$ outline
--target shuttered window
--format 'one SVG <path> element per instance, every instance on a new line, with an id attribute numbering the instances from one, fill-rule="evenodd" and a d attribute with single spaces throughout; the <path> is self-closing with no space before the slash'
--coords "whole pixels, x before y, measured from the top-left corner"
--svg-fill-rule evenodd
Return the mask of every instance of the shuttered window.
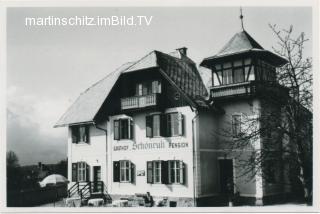
<path id="1" fill-rule="evenodd" d="M 72 139 L 72 143 L 89 143 L 90 139 L 90 134 L 89 129 L 90 131 L 90 126 L 86 125 L 80 125 L 76 126 L 72 126 L 71 129 Z"/>
<path id="2" fill-rule="evenodd" d="M 79 162 L 72 164 L 72 171 L 73 173 L 77 172 L 75 176 L 75 174 L 72 175 L 72 179 L 73 181 L 75 180 L 79 182 L 83 182 L 88 181 L 90 180 L 89 173 L 90 166 L 85 162 Z"/>
<path id="3" fill-rule="evenodd" d="M 127 160 L 121 160 L 119 161 L 114 161 L 113 164 L 113 181 L 116 182 L 132 182 L 132 184 L 135 180 L 135 165 L 131 162 Z"/>
<path id="4" fill-rule="evenodd" d="M 166 128 L 167 132 L 167 136 L 171 137 L 174 136 L 180 136 L 184 135 L 184 115 L 183 115 L 180 113 L 169 113 L 171 114 L 167 114 L 166 121 L 167 126 Z"/>
<path id="5" fill-rule="evenodd" d="M 160 124 L 160 115 L 158 114 L 154 115 L 152 115 L 146 116 L 146 136 L 149 137 L 157 137 L 161 136 L 160 129 L 161 129 Z"/>
<path id="6" fill-rule="evenodd" d="M 127 118 L 125 119 L 114 120 L 114 140 L 131 139 L 133 139 L 133 122 L 131 119 Z"/>
<path id="7" fill-rule="evenodd" d="M 185 163 L 184 165 L 183 161 L 175 160 L 170 160 L 169 163 L 169 183 L 175 183 L 184 184 L 185 182 Z"/>
<path id="8" fill-rule="evenodd" d="M 165 137 L 182 136 L 184 135 L 184 115 L 180 113 L 169 113 L 167 114 L 159 114 L 146 116 L 146 136 L 151 138 L 153 137 L 157 137 L 161 136 Z"/>
<path id="9" fill-rule="evenodd" d="M 147 183 L 154 184 L 154 183 L 165 184 L 185 184 L 186 176 L 185 174 L 186 170 L 185 164 L 183 161 L 175 160 L 164 161 L 162 160 L 157 160 L 155 161 L 147 161 Z"/>

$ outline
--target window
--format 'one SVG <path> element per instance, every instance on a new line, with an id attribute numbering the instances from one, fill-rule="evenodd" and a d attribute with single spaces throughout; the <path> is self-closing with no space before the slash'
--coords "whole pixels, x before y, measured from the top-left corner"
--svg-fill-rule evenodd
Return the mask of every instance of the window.
<path id="1" fill-rule="evenodd" d="M 233 137 L 238 137 L 241 133 L 241 115 L 232 115 L 232 133 Z"/>
<path id="2" fill-rule="evenodd" d="M 114 120 L 114 140 L 131 139 L 133 139 L 133 122 L 131 119 L 127 118 L 125 119 Z"/>
<path id="3" fill-rule="evenodd" d="M 169 161 L 169 182 L 172 183 L 178 183 L 183 184 L 185 179 L 184 177 L 184 173 L 185 169 L 183 161 L 176 160 L 173 160 Z"/>
<path id="4" fill-rule="evenodd" d="M 244 72 L 243 74 L 243 69 L 241 68 L 236 68 L 238 69 L 234 69 L 234 81 L 232 82 L 237 83 L 243 82 L 245 81 Z"/>
<path id="5" fill-rule="evenodd" d="M 154 81 L 149 81 L 141 83 L 138 83 L 136 86 L 136 96 L 144 96 L 149 94 L 160 93 L 161 93 L 161 82 L 156 80 Z"/>
<path id="6" fill-rule="evenodd" d="M 217 64 L 213 67 L 213 71 L 212 82 L 215 86 L 224 85 L 228 84 L 239 83 L 251 80 L 255 80 L 252 78 L 253 72 L 254 74 L 252 67 L 253 69 L 252 60 L 249 58 L 245 59 L 239 59 L 234 61 L 221 64 Z M 250 77 L 250 79 L 247 78 Z"/>
<path id="7" fill-rule="evenodd" d="M 175 136 L 182 136 L 184 131 L 184 116 L 180 113 L 170 113 L 166 115 L 166 120 L 167 124 L 166 128 L 167 134 L 168 137 Z"/>
<path id="8" fill-rule="evenodd" d="M 162 160 L 155 160 L 153 161 L 148 161 L 147 164 L 147 183 L 151 183 L 152 184 L 156 183 L 161 184 L 184 184 L 185 182 L 185 173 L 186 169 L 185 165 L 183 161 L 175 160 L 164 161 Z"/>
<path id="9" fill-rule="evenodd" d="M 120 182 L 129 182 L 131 180 L 130 175 L 131 175 L 130 170 L 130 162 L 128 161 L 120 161 Z"/>
<path id="10" fill-rule="evenodd" d="M 160 114 L 156 114 L 158 115 L 150 115 L 146 117 L 146 136 L 149 137 L 159 137 L 160 135 Z"/>
<path id="11" fill-rule="evenodd" d="M 89 138 L 90 140 L 89 133 L 89 126 L 87 125 L 81 125 L 79 126 L 73 126 L 71 127 L 72 137 L 72 143 L 89 143 Z"/>
<path id="12" fill-rule="evenodd" d="M 223 71 L 223 84 L 229 84 L 233 83 L 232 78 L 232 69 L 227 69 Z"/>
<path id="13" fill-rule="evenodd" d="M 113 181 L 116 182 L 134 182 L 135 172 L 135 165 L 131 162 L 128 160 L 122 160 L 118 161 L 114 161 L 113 164 Z"/>
<path id="14" fill-rule="evenodd" d="M 184 117 L 185 116 L 180 113 L 170 113 L 166 114 L 158 114 L 146 116 L 146 136 L 151 138 L 154 137 L 164 136 L 168 137 L 179 136 L 183 136 L 184 132 Z"/>
<path id="15" fill-rule="evenodd" d="M 76 163 L 72 163 L 72 181 L 75 182 L 80 182 L 89 181 L 89 165 L 85 162 L 78 162 Z"/>
<path id="16" fill-rule="evenodd" d="M 161 183 L 161 161 L 154 161 L 153 164 L 153 169 L 154 183 Z"/>

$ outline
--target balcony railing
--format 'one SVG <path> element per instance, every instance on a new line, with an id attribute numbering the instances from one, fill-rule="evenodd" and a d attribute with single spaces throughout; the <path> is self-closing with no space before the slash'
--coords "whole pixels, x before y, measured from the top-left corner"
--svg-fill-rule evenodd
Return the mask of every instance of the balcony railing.
<path id="1" fill-rule="evenodd" d="M 216 87 L 211 88 L 211 93 L 212 97 L 217 98 L 233 96 L 242 95 L 249 95 L 252 91 L 252 86 L 249 81 L 245 83 L 229 85 L 222 86 Z"/>
<path id="2" fill-rule="evenodd" d="M 286 92 L 282 86 L 273 82 L 267 82 L 249 81 L 251 82 L 247 82 L 235 84 L 226 85 L 213 87 L 211 89 L 211 95 L 213 98 L 220 99 L 231 97 L 240 96 L 247 96 L 254 95 L 260 93 L 265 94 L 266 92 L 280 95 L 285 95 Z"/>
<path id="3" fill-rule="evenodd" d="M 121 108 L 122 110 L 131 109 L 142 108 L 146 107 L 155 106 L 158 104 L 159 104 L 159 98 L 160 94 L 148 94 L 150 95 L 140 96 L 136 96 L 124 98 L 121 98 Z"/>

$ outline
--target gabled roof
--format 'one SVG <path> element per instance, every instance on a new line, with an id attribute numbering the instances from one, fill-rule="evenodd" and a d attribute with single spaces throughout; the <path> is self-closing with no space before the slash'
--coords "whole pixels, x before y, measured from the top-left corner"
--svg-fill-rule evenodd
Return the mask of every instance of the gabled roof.
<path id="1" fill-rule="evenodd" d="M 58 127 L 68 125 L 94 122 L 94 119 L 101 107 L 119 78 L 121 74 L 152 68 L 158 68 L 161 74 L 163 75 L 183 93 L 189 101 L 196 106 L 203 107 L 208 107 L 206 104 L 205 99 L 208 94 L 206 88 L 196 67 L 195 63 L 185 56 L 180 59 L 170 55 L 157 51 L 153 51 L 134 63 L 125 64 L 83 92 L 67 111 L 59 120 L 54 127 Z"/>
<path id="2" fill-rule="evenodd" d="M 67 125 L 72 124 L 76 124 L 92 122 L 94 117 L 109 94 L 113 86 L 122 72 L 128 68 L 132 63 L 126 63 L 93 85 L 89 88 L 84 91 L 62 116 L 55 125 L 54 127 L 58 127 Z"/>
<path id="3" fill-rule="evenodd" d="M 281 66 L 288 62 L 287 61 L 287 60 L 280 56 L 267 50 L 266 50 L 256 41 L 245 31 L 241 31 L 241 32 L 235 34 L 217 54 L 211 57 L 205 58 L 200 64 L 201 66 L 210 67 L 210 64 L 220 61 L 223 59 L 229 59 L 229 58 L 237 55 L 246 54 L 253 54 L 253 53 L 258 56 L 262 57 L 271 62 L 276 66 Z"/>

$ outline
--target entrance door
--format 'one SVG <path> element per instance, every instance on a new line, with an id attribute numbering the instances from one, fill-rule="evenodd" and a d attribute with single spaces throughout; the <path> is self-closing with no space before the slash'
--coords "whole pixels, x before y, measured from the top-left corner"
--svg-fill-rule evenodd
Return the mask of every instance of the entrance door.
<path id="1" fill-rule="evenodd" d="M 221 193 L 224 195 L 230 195 L 234 193 L 233 173 L 233 163 L 232 159 L 221 159 L 223 160 L 219 160 L 220 174 L 220 181 Z"/>
<path id="2" fill-rule="evenodd" d="M 101 190 L 101 186 L 100 182 L 97 181 L 101 181 L 101 166 L 93 166 L 93 182 L 94 180 L 93 187 L 93 192 L 100 192 Z"/>

